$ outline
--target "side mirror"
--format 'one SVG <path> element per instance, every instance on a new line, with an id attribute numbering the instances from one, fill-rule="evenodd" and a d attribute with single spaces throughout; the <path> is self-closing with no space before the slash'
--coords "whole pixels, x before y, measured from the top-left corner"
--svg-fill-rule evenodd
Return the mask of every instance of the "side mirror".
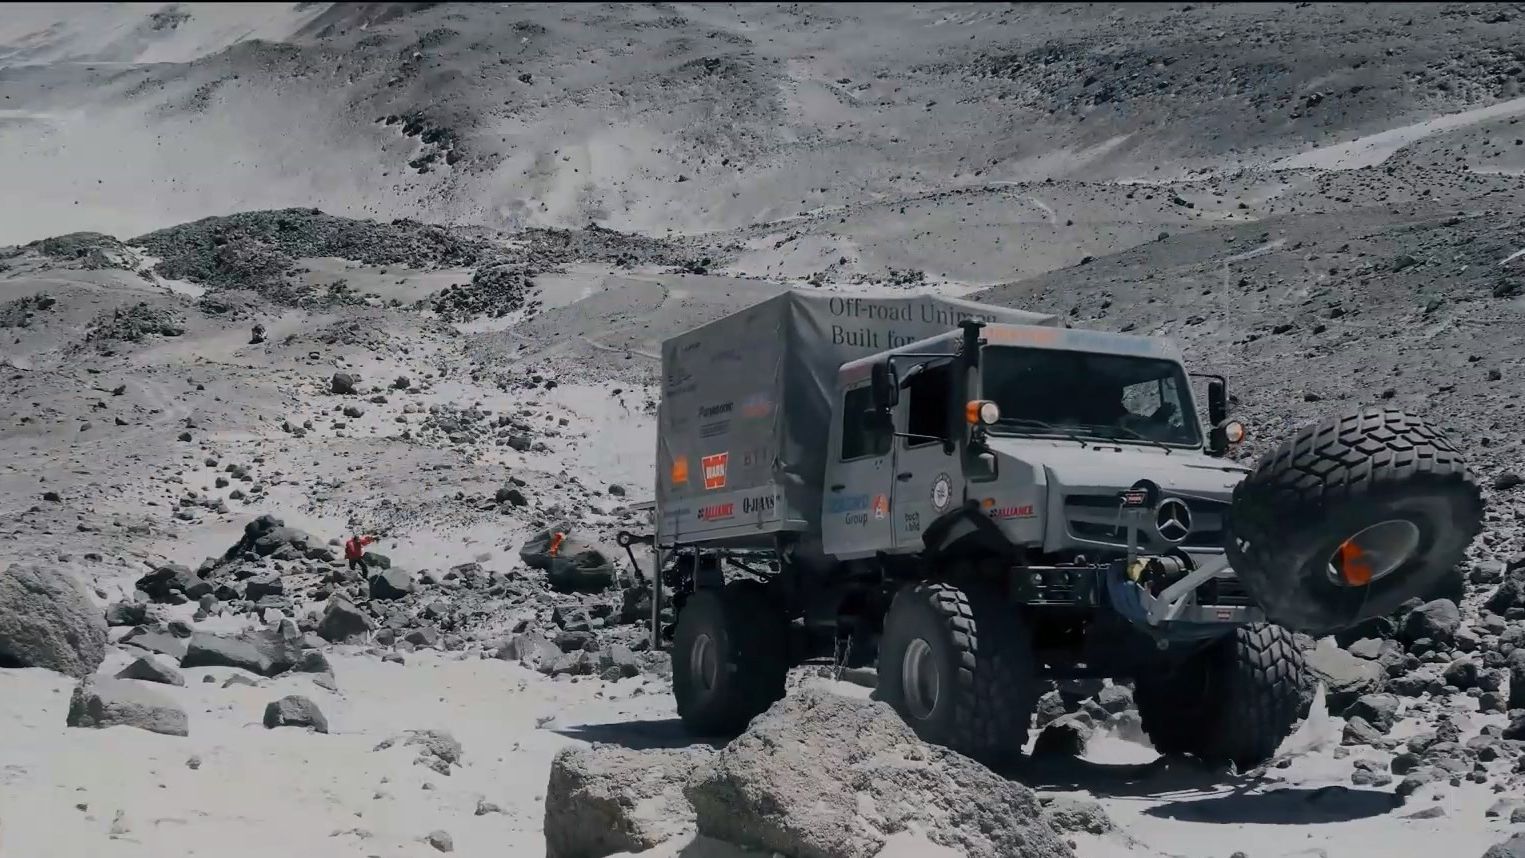
<path id="1" fill-rule="evenodd" d="M 899 392 L 899 381 L 895 369 L 886 361 L 874 364 L 871 369 L 871 379 L 872 399 L 875 410 L 888 411 L 898 404 Z"/>
<path id="2" fill-rule="evenodd" d="M 1216 378 L 1209 381 L 1207 389 L 1208 403 L 1208 424 L 1217 427 L 1223 424 L 1228 418 L 1228 408 L 1226 384 L 1222 379 Z"/>

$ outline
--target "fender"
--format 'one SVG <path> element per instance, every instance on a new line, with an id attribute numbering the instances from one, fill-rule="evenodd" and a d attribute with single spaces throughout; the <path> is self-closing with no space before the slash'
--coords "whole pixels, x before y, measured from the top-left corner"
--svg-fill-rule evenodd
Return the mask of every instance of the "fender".
<path id="1" fill-rule="evenodd" d="M 1006 560 L 1016 560 L 1018 550 L 995 523 L 981 511 L 976 500 L 967 500 L 963 505 L 953 508 L 930 523 L 923 533 L 924 557 L 929 565 L 935 566 L 942 560 L 974 554 L 996 556 Z"/>

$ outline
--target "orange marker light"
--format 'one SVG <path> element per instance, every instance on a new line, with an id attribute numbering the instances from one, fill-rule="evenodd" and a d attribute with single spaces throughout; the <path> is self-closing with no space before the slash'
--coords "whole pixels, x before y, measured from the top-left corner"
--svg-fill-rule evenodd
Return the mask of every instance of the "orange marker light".
<path id="1" fill-rule="evenodd" d="M 1340 545 L 1338 552 L 1341 575 L 1347 583 L 1353 586 L 1364 586 L 1370 583 L 1374 575 L 1372 568 L 1366 561 L 1363 550 L 1350 539 Z"/>

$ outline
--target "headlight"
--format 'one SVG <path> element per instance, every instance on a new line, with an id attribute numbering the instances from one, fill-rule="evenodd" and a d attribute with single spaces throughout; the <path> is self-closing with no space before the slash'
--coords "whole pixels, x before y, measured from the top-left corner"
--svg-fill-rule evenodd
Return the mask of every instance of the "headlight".
<path id="1" fill-rule="evenodd" d="M 994 425 L 1000 418 L 1000 411 L 996 402 L 987 400 L 976 400 L 966 403 L 966 421 L 971 425 Z"/>

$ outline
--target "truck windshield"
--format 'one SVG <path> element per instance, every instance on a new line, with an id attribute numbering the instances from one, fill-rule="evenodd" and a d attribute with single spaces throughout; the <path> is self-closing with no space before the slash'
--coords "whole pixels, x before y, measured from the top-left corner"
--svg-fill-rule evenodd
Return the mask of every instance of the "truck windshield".
<path id="1" fill-rule="evenodd" d="M 1201 435 L 1185 373 L 1177 362 L 1162 359 L 1064 350 L 995 346 L 982 351 L 983 397 L 997 402 L 1002 419 L 990 430 L 993 434 L 1098 438 L 1124 443 L 1198 446 Z"/>

